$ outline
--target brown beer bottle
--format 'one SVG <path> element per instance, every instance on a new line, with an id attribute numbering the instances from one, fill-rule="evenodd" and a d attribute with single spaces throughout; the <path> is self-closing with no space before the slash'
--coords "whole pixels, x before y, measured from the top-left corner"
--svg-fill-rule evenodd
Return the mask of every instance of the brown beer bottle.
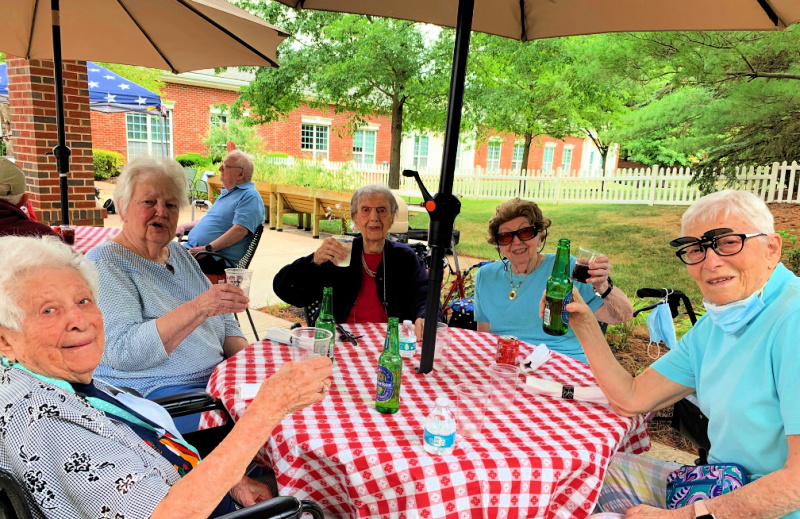
<path id="1" fill-rule="evenodd" d="M 566 334 L 568 327 L 568 314 L 565 308 L 571 299 L 573 284 L 570 274 L 570 239 L 560 239 L 558 243 L 555 261 L 551 275 L 547 281 L 546 290 L 546 301 L 543 319 L 543 331 L 549 335 L 560 336 Z"/>

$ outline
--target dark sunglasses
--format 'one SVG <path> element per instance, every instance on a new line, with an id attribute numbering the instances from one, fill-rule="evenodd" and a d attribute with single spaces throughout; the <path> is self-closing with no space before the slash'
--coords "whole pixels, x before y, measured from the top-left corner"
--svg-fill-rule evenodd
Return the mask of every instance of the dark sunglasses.
<path id="1" fill-rule="evenodd" d="M 536 237 L 539 232 L 538 227 L 534 226 L 521 228 L 515 231 L 496 233 L 495 237 L 497 245 L 507 245 L 511 243 L 516 235 L 521 241 L 528 241 Z"/>

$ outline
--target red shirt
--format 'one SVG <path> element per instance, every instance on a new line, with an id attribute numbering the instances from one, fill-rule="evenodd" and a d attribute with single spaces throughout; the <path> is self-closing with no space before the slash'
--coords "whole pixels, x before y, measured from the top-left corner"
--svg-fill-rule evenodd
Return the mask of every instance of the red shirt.
<path id="1" fill-rule="evenodd" d="M 347 319 L 347 323 L 384 323 L 388 322 L 386 312 L 378 295 L 378 289 L 376 279 L 368 274 L 362 265 L 362 273 L 361 284 L 355 304 L 351 309 Z M 376 254 L 370 254 L 364 253 L 364 258 L 369 268 L 375 273 L 379 267 L 383 256 L 383 252 Z M 383 285 L 380 290 L 384 289 Z"/>
<path id="2" fill-rule="evenodd" d="M 57 236 L 57 234 L 47 225 L 33 221 L 21 209 L 5 200 L 0 199 L 0 236 L 14 235 L 19 236 L 35 236 L 50 235 Z"/>

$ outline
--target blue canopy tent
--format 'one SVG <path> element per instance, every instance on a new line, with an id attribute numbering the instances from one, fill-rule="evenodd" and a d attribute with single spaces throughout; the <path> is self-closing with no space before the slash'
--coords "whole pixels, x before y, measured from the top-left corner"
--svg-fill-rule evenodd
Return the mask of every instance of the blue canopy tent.
<path id="1" fill-rule="evenodd" d="M 87 60 L 89 100 L 91 110 L 107 113 L 126 112 L 135 112 L 162 115 L 162 107 L 161 100 L 159 95 L 133 82 L 122 77 L 103 67 Z M 0 103 L 8 105 L 8 85 L 7 64 L 3 62 L 0 66 Z"/>

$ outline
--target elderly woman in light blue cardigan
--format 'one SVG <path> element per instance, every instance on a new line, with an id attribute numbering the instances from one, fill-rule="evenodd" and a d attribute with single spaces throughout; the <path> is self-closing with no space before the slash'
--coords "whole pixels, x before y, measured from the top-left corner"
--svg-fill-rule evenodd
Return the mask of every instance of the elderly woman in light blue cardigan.
<path id="1" fill-rule="evenodd" d="M 193 390 L 204 390 L 215 365 L 248 345 L 232 313 L 245 310 L 249 300 L 238 287 L 226 284 L 211 285 L 192 256 L 179 244 L 173 241 L 181 208 L 187 204 L 185 175 L 180 165 L 175 161 L 137 158 L 129 163 L 115 184 L 114 199 L 123 223 L 122 230 L 115 238 L 90 250 L 86 257 L 96 265 L 100 276 L 99 305 L 103 312 L 106 325 L 106 349 L 95 377 L 113 385 L 132 388 L 150 399 Z M 196 429 L 200 417 L 194 416 L 177 422 L 182 431 Z"/>

